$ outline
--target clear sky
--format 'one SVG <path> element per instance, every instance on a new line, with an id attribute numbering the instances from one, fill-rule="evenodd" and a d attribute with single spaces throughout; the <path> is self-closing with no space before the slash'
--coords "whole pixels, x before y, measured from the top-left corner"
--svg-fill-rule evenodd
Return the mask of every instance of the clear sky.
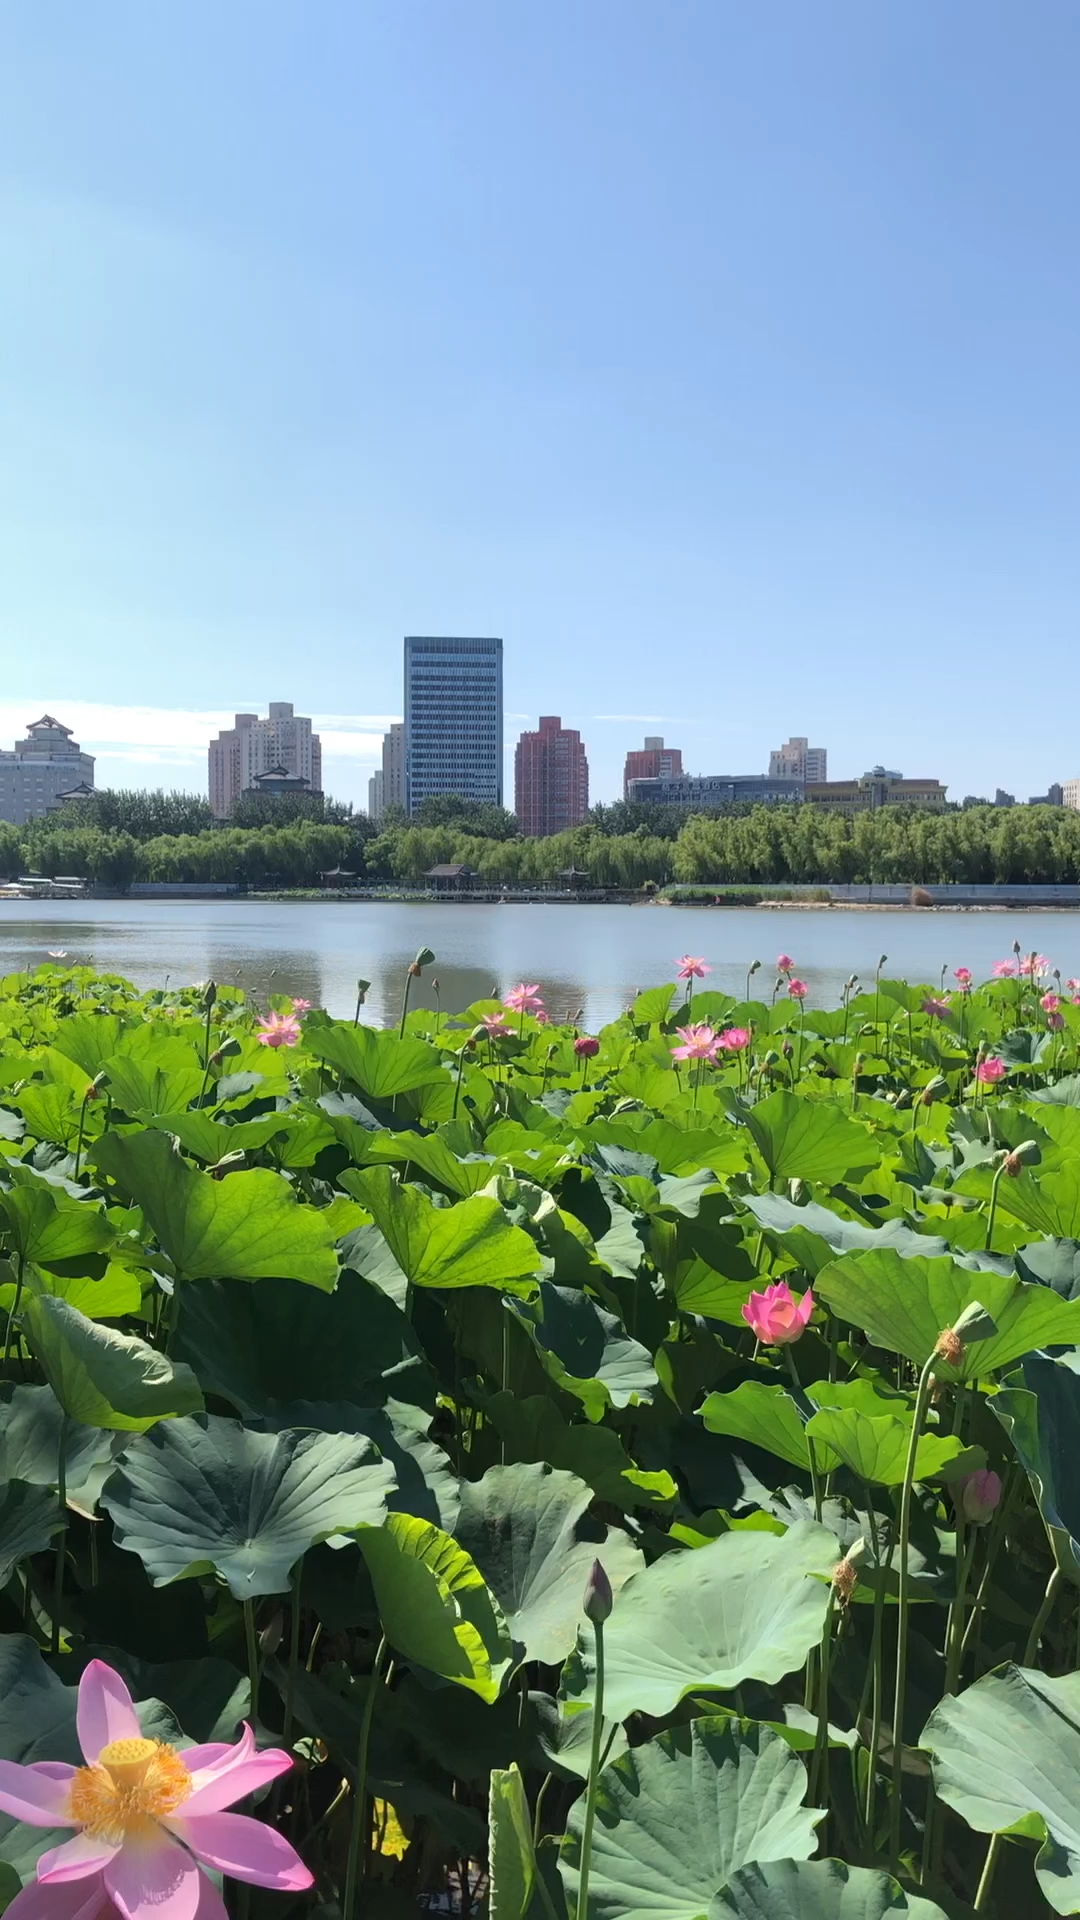
<path id="1" fill-rule="evenodd" d="M 204 740 L 219 716 L 289 698 L 324 725 L 329 791 L 363 800 L 378 732 L 401 708 L 401 637 L 407 632 L 502 634 L 509 736 L 543 710 L 583 729 L 597 799 L 615 796 L 625 747 L 662 730 L 694 771 L 753 771 L 791 730 L 828 746 L 835 776 L 883 763 L 947 780 L 954 797 L 1003 785 L 1025 796 L 1080 771 L 1080 247 L 1080 12 L 1074 0 L 767 0 L 183 0 L 10 0 L 0 33 L 0 743 L 47 705 L 99 753 L 98 783 L 205 785 Z"/>

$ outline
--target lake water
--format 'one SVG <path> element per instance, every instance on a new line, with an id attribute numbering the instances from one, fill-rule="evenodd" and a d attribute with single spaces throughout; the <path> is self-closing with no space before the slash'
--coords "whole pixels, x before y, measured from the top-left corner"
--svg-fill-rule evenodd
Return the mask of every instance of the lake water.
<path id="1" fill-rule="evenodd" d="M 341 1017 L 354 1011 L 358 976 L 372 983 L 363 1017 L 381 1025 L 397 1018 L 404 970 L 420 945 L 430 945 L 437 957 L 412 1002 L 432 1006 L 431 975 L 438 977 L 443 1010 L 454 1011 L 523 980 L 539 982 L 553 1018 L 581 1010 L 580 1022 L 593 1030 L 618 1014 L 638 989 L 672 979 L 678 955 L 704 955 L 714 970 L 707 984 L 742 996 L 751 961 L 762 960 L 755 991 L 769 997 L 778 953 L 791 953 L 817 1004 L 835 1004 L 851 971 L 870 983 L 880 954 L 889 955 L 886 974 L 937 983 L 942 966 L 969 965 L 980 977 L 1019 940 L 1024 951 L 1043 951 L 1065 976 L 1080 974 L 1080 915 L 1071 912 L 809 911 L 621 906 L 339 902 L 264 902 L 242 899 L 208 900 L 0 902 L 0 974 L 31 968 L 45 960 L 47 949 L 66 949 L 69 958 L 123 974 L 143 987 L 214 979 L 238 982 L 261 1001 L 269 991 L 297 994 Z"/>

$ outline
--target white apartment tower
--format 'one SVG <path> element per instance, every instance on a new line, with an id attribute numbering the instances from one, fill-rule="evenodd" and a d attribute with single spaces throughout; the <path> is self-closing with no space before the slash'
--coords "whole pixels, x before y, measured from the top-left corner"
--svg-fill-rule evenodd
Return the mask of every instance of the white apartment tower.
<path id="1" fill-rule="evenodd" d="M 809 746 L 807 736 L 793 736 L 784 745 L 770 753 L 769 777 L 801 780 L 809 785 L 827 782 L 827 752 L 825 748 Z"/>
<path id="2" fill-rule="evenodd" d="M 369 780 L 368 791 L 369 800 L 368 813 L 373 820 L 379 820 L 387 808 L 393 806 L 404 810 L 406 802 L 405 761 L 405 728 L 403 722 L 394 722 L 384 737 L 382 748 L 382 764 Z"/>
<path id="3" fill-rule="evenodd" d="M 233 727 L 222 731 L 208 746 L 209 799 L 212 811 L 219 818 L 230 818 L 241 794 L 255 787 L 256 776 L 280 767 L 294 778 L 305 780 L 311 793 L 322 792 L 321 742 L 309 718 L 295 715 L 291 702 L 271 702 L 265 720 L 252 713 L 235 714 Z"/>
<path id="4" fill-rule="evenodd" d="M 27 738 L 16 742 L 13 750 L 0 751 L 0 820 L 20 826 L 57 808 L 74 789 L 81 789 L 80 798 L 93 789 L 95 757 L 82 751 L 69 729 L 47 713 L 27 727 Z"/>

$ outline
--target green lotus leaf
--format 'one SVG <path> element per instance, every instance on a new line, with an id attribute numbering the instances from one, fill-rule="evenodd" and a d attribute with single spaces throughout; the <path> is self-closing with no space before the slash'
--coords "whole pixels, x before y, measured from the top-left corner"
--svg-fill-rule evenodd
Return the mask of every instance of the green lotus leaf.
<path id="1" fill-rule="evenodd" d="M 410 1034 L 400 1039 L 396 1033 L 367 1026 L 354 1027 L 336 1023 L 310 1027 L 305 1034 L 305 1050 L 331 1065 L 373 1100 L 386 1100 L 443 1079 L 446 1075 L 438 1052 L 426 1042 Z"/>
<path id="2" fill-rule="evenodd" d="M 711 1393 L 702 1406 L 701 1416 L 707 1431 L 747 1440 L 795 1466 L 808 1470 L 810 1462 L 806 1436 L 806 1420 L 791 1394 L 781 1385 L 768 1385 L 758 1380 L 746 1380 L 732 1391 Z M 823 1440 L 821 1447 L 817 1450 L 818 1464 L 824 1472 L 837 1465 L 837 1457 Z"/>
<path id="3" fill-rule="evenodd" d="M 946 1696 L 930 1716 L 919 1743 L 931 1753 L 937 1795 L 978 1832 L 1021 1836 L 1040 1842 L 1034 1870 L 1044 1897 L 1055 1913 L 1070 1914 L 1080 1911 L 1080 1804 L 1075 1787 L 1080 1769 L 1080 1672 L 1055 1677 L 1010 1664 L 987 1674 L 958 1696 Z"/>
<path id="4" fill-rule="evenodd" d="M 839 1859 L 814 1861 L 782 1861 L 749 1866 L 737 1872 L 710 1911 L 709 1920 L 947 1920 L 944 1911 L 935 1903 L 904 1891 L 890 1875 L 880 1870 L 849 1866 Z"/>
<path id="5" fill-rule="evenodd" d="M 35 1183 L 17 1184 L 0 1193 L 0 1217 L 14 1249 L 25 1262 L 48 1266 L 102 1250 L 115 1241 L 114 1229 L 100 1208 L 91 1202 L 73 1199 L 62 1188 Z"/>
<path id="6" fill-rule="evenodd" d="M 291 1430 L 272 1434 L 254 1432 L 227 1418 L 205 1416 L 167 1423 L 129 1445 L 102 1493 L 102 1503 L 113 1519 L 117 1544 L 139 1556 L 154 1585 L 216 1571 L 237 1600 L 287 1592 L 293 1567 L 311 1546 L 332 1536 L 380 1526 L 395 1476 L 366 1437 Z"/>
<path id="7" fill-rule="evenodd" d="M 1031 1353 L 1023 1363 L 1023 1386 L 1004 1388 L 991 1397 L 988 1404 L 1010 1437 L 1017 1458 L 1028 1475 L 1041 1516 L 1052 1537 L 1060 1567 L 1080 1582 L 1080 1477 L 1075 1469 L 1080 1458 L 1080 1380 L 1075 1369 L 1076 1352 L 1057 1359 Z"/>
<path id="8" fill-rule="evenodd" d="M 866 1128 L 834 1106 L 828 1108 L 782 1088 L 754 1107 L 742 1110 L 741 1116 L 772 1178 L 783 1180 L 794 1178 L 830 1185 L 876 1167 L 881 1158 L 881 1147 Z"/>
<path id="9" fill-rule="evenodd" d="M 636 1710 L 661 1718 L 689 1693 L 714 1689 L 728 1691 L 752 1678 L 771 1684 L 802 1667 L 811 1648 L 819 1642 L 829 1598 L 828 1574 L 841 1555 L 836 1537 L 813 1522 L 799 1522 L 780 1535 L 757 1532 L 730 1532 L 699 1548 L 667 1553 L 634 1579 L 621 1594 L 605 1631 L 605 1717 L 620 1721 Z M 571 1683 L 576 1693 L 592 1690 L 591 1635 L 580 1635 L 581 1672 Z"/>
<path id="10" fill-rule="evenodd" d="M 584 1479 L 600 1499 L 623 1511 L 672 1503 L 676 1498 L 677 1486 L 668 1471 L 642 1471 L 627 1453 L 618 1435 L 609 1426 L 570 1424 L 553 1401 L 539 1395 L 518 1396 L 506 1390 L 490 1398 L 485 1411 L 504 1442 L 507 1460 L 546 1462 Z"/>
<path id="11" fill-rule="evenodd" d="M 542 1281 L 535 1301 L 508 1301 L 507 1307 L 527 1330 L 546 1373 L 564 1390 L 581 1401 L 590 1420 L 599 1421 L 609 1406 L 622 1407 L 650 1401 L 659 1382 L 649 1351 L 627 1333 L 620 1319 L 595 1304 L 584 1292 Z"/>
<path id="12" fill-rule="evenodd" d="M 802 1806 L 808 1775 L 797 1755 L 776 1735 L 751 1723 L 745 1728 L 725 1718 L 703 1717 L 629 1751 L 604 1769 L 599 1781 L 587 1905 L 589 1920 L 696 1920 L 713 1910 L 713 1901 L 741 1867 L 751 1862 L 808 1858 L 816 1844 L 815 1828 L 825 1811 Z M 571 1810 L 566 1847 L 559 1865 L 571 1908 L 578 1895 L 584 1803 L 580 1798 Z"/>
<path id="13" fill-rule="evenodd" d="M 69 1303 L 53 1296 L 31 1294 L 24 1299 L 22 1318 L 29 1344 L 54 1394 L 68 1418 L 85 1426 L 118 1431 L 143 1432 L 159 1421 L 201 1410 L 202 1396 L 193 1372 L 139 1338 L 91 1321 Z"/>
<path id="14" fill-rule="evenodd" d="M 39 1487 L 57 1486 L 60 1434 L 65 1415 L 50 1386 L 0 1384 L 0 1480 L 22 1480 Z M 64 1436 L 66 1479 L 69 1502 L 77 1507 L 93 1506 L 95 1500 L 86 1498 L 88 1486 L 94 1489 L 94 1498 L 119 1443 L 108 1432 L 68 1420 Z"/>
<path id="15" fill-rule="evenodd" d="M 806 1432 L 814 1441 L 817 1453 L 825 1447 L 864 1482 L 898 1487 L 904 1479 L 913 1419 L 887 1414 L 871 1416 L 856 1408 L 828 1408 L 815 1414 L 807 1423 Z M 931 1480 L 951 1468 L 955 1471 L 971 1470 L 981 1462 L 958 1436 L 922 1433 L 915 1458 L 915 1478 L 920 1481 Z"/>
<path id="16" fill-rule="evenodd" d="M 140 1134 L 107 1133 L 94 1145 L 94 1162 L 136 1202 L 177 1273 L 187 1282 L 203 1278 L 252 1280 L 270 1276 L 296 1279 L 328 1291 L 334 1287 L 338 1269 L 334 1229 L 315 1208 L 299 1205 L 287 1180 L 267 1169 L 237 1172 L 220 1181 L 189 1166 L 166 1136 L 151 1130 Z"/>
<path id="17" fill-rule="evenodd" d="M 592 1489 L 574 1475 L 543 1465 L 517 1464 L 490 1468 L 479 1482 L 463 1482 L 456 1537 L 476 1563 L 503 1610 L 515 1641 L 522 1645 L 526 1660 L 559 1665 L 574 1645 L 581 1618 L 582 1596 L 594 1559 L 601 1559 L 615 1593 L 645 1565 L 641 1554 L 621 1529 L 585 1524 Z"/>
<path id="18" fill-rule="evenodd" d="M 531 1293 L 541 1262 L 541 1252 L 528 1234 L 509 1222 L 501 1205 L 491 1197 L 473 1196 L 448 1207 L 438 1207 L 417 1187 L 397 1181 L 387 1167 L 373 1167 L 343 1175 L 343 1185 L 370 1210 L 398 1265 L 413 1285 L 434 1288 L 489 1286 Z"/>
<path id="19" fill-rule="evenodd" d="M 512 1658 L 512 1643 L 506 1621 L 469 1553 L 441 1529 L 413 1516 L 392 1513 L 383 1527 L 361 1533 L 358 1543 L 369 1568 L 384 1632 L 391 1646 L 410 1661 L 491 1701 L 497 1698 Z"/>
<path id="20" fill-rule="evenodd" d="M 876 1345 L 901 1353 L 921 1368 L 934 1349 L 941 1331 L 954 1325 L 966 1305 L 980 1300 L 999 1327 L 996 1335 L 970 1345 L 956 1370 L 942 1362 L 937 1370 L 943 1378 L 970 1378 L 988 1374 L 1044 1344 L 1080 1344 L 1080 1300 L 1067 1303 L 1046 1287 L 1023 1283 L 1014 1276 L 962 1268 L 949 1258 L 903 1258 L 891 1248 L 848 1255 L 821 1271 L 816 1282 L 817 1293 L 838 1316 L 864 1329 Z"/>
<path id="21" fill-rule="evenodd" d="M 515 1762 L 508 1769 L 493 1769 L 490 1774 L 488 1815 L 489 1841 L 488 1859 L 489 1867 L 488 1920 L 525 1920 L 534 1887 L 537 1869 L 533 1843 L 531 1815 L 520 1770 Z"/>
<path id="22" fill-rule="evenodd" d="M 51 1489 L 16 1480 L 0 1481 L 0 1587 L 4 1586 L 21 1560 L 46 1549 L 52 1537 L 63 1528 L 65 1519 L 58 1500 Z"/>
<path id="23" fill-rule="evenodd" d="M 946 1254 L 948 1244 L 940 1237 L 917 1233 L 901 1219 L 886 1219 L 877 1228 L 845 1218 L 812 1201 L 798 1207 L 780 1194 L 742 1195 L 742 1201 L 760 1225 L 769 1231 L 812 1278 L 837 1255 L 851 1251 L 869 1251 L 890 1247 L 903 1256 Z"/>
<path id="24" fill-rule="evenodd" d="M 109 1077 L 109 1090 L 114 1103 L 127 1114 L 182 1112 L 199 1096 L 204 1080 L 203 1068 L 193 1048 L 179 1039 L 170 1039 L 159 1034 L 153 1053 L 139 1057 L 125 1050 L 114 1054 L 103 1063 Z"/>

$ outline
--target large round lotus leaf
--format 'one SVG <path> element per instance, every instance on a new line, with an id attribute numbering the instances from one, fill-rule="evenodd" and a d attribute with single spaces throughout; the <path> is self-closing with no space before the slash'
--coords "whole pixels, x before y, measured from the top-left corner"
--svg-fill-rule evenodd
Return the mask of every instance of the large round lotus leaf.
<path id="1" fill-rule="evenodd" d="M 808 1778 L 804 1764 L 785 1742 L 764 1728 L 711 1717 L 693 1721 L 623 1755 L 601 1773 L 587 1898 L 590 1920 L 698 1920 L 738 1868 L 753 1861 L 809 1857 L 815 1846 L 815 1827 L 825 1812 L 802 1806 Z M 570 1909 L 577 1903 L 584 1808 L 583 1797 L 571 1809 L 566 1853 L 560 1863 Z"/>
<path id="2" fill-rule="evenodd" d="M 1021 1835 L 1041 1842 L 1034 1869 L 1046 1900 L 1057 1913 L 1070 1914 L 1080 1910 L 1080 1671 L 1054 1678 L 1011 1664 L 988 1674 L 957 1697 L 946 1696 L 931 1715 L 919 1744 L 931 1751 L 937 1794 L 978 1832 Z"/>
<path id="3" fill-rule="evenodd" d="M 291 1430 L 272 1434 L 247 1430 L 238 1422 L 214 1416 L 167 1422 L 129 1446 L 102 1493 L 102 1504 L 113 1518 L 118 1545 L 139 1555 L 154 1585 L 215 1570 L 239 1600 L 287 1592 L 293 1566 L 311 1546 L 336 1534 L 381 1525 L 394 1475 L 367 1437 Z"/>
<path id="4" fill-rule="evenodd" d="M 621 1720 L 636 1710 L 658 1717 L 668 1714 L 689 1691 L 714 1689 L 730 1691 L 751 1677 L 771 1684 L 802 1667 L 811 1648 L 820 1641 L 829 1597 L 828 1574 L 841 1555 L 836 1537 L 813 1522 L 801 1522 L 779 1536 L 756 1532 L 730 1532 L 702 1547 L 665 1554 L 631 1582 L 618 1599 L 605 1631 L 606 1673 L 604 1708 L 606 1718 Z M 581 1691 L 592 1690 L 592 1634 L 582 1635 Z"/>
<path id="5" fill-rule="evenodd" d="M 873 1869 L 852 1867 L 837 1859 L 819 1861 L 789 1860 L 746 1867 L 734 1875 L 728 1887 L 710 1909 L 709 1920 L 947 1920 L 938 1904 L 905 1892 L 889 1874 Z"/>

